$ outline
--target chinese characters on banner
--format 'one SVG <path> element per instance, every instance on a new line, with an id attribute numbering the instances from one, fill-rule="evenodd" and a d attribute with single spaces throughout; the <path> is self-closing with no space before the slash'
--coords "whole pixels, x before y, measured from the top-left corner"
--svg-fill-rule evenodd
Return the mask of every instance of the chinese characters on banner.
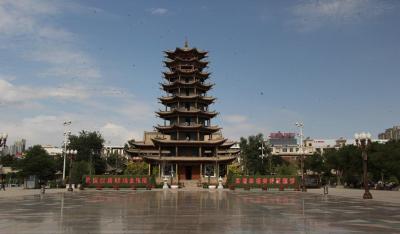
<path id="1" fill-rule="evenodd" d="M 292 186 L 296 184 L 296 178 L 294 177 L 268 177 L 270 178 L 266 177 L 262 178 L 263 177 L 255 177 L 257 178 L 249 177 L 250 178 L 244 177 L 236 177 L 234 183 L 238 185 L 243 184 L 255 184 L 259 185 L 263 184 L 264 185 L 268 184 L 273 185 L 281 185 L 279 184 L 288 185 L 292 185 Z"/>
<path id="2" fill-rule="evenodd" d="M 114 177 L 112 176 L 108 177 L 86 176 L 85 179 L 85 183 L 88 185 L 93 184 L 97 185 L 112 184 L 147 184 L 148 182 L 148 178 L 146 177 Z"/>

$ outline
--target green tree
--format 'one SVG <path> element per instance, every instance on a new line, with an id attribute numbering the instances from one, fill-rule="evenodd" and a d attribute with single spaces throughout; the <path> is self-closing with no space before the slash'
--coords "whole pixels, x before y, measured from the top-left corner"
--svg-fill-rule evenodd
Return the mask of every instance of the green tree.
<path id="1" fill-rule="evenodd" d="M 5 167 L 10 167 L 14 166 L 15 162 L 16 164 L 17 158 L 13 155 L 7 154 L 9 155 L 1 156 L 0 159 L 0 165 L 3 165 Z"/>
<path id="2" fill-rule="evenodd" d="M 53 179 L 55 176 L 56 169 L 56 165 L 54 159 L 50 156 L 48 154 L 40 145 L 36 145 L 28 149 L 24 158 L 18 161 L 15 167 L 19 170 L 19 174 L 23 177 L 27 177 L 32 175 L 36 175 L 40 181 L 45 181 Z"/>
<path id="3" fill-rule="evenodd" d="M 279 165 L 278 165 L 275 170 L 277 175 L 297 175 L 298 173 L 297 174 L 298 169 L 296 165 L 294 163 L 284 164 L 286 163 Z"/>
<path id="4" fill-rule="evenodd" d="M 101 156 L 101 151 L 103 147 L 104 143 L 104 139 L 99 132 L 92 132 L 82 131 L 77 135 L 71 135 L 69 139 L 70 142 L 67 148 L 77 150 L 77 154 L 74 161 L 84 161 L 88 162 L 90 166 L 89 169 L 93 174 L 102 174 L 105 172 L 106 166 L 105 160 Z"/>
<path id="5" fill-rule="evenodd" d="M 267 174 L 267 167 L 268 163 L 266 158 L 264 159 L 260 158 L 261 152 L 260 148 L 263 141 L 263 134 L 259 134 L 255 136 L 253 135 L 247 138 L 241 137 L 239 145 L 241 150 L 242 165 L 244 166 L 244 173 L 248 175 L 252 175 L 259 174 L 263 175 Z M 267 155 L 269 154 L 270 150 L 267 146 L 264 145 L 264 154 Z"/>
<path id="6" fill-rule="evenodd" d="M 304 168 L 306 171 L 308 170 L 313 172 L 319 175 L 326 171 L 325 164 L 324 156 L 320 155 L 322 154 L 314 153 L 313 155 L 305 157 L 304 162 Z"/>
<path id="7" fill-rule="evenodd" d="M 124 174 L 129 175 L 146 175 L 148 174 L 148 170 L 149 164 L 148 164 L 145 162 L 129 162 L 126 167 Z"/>
<path id="8" fill-rule="evenodd" d="M 124 156 L 119 154 L 115 152 L 114 152 L 107 156 L 106 161 L 107 164 L 109 168 L 113 168 L 115 173 L 118 174 L 122 173 L 125 170 L 126 166 L 127 160 Z"/>
<path id="9" fill-rule="evenodd" d="M 368 155 L 368 170 L 370 175 L 370 179 L 376 181 L 380 180 L 385 181 L 389 181 L 391 177 L 395 180 L 400 178 L 400 141 L 390 141 L 385 144 L 381 144 L 375 143 L 372 144 Z"/>
<path id="10" fill-rule="evenodd" d="M 77 162 L 73 162 L 72 166 L 71 177 L 71 183 L 78 184 L 82 183 L 82 180 L 83 176 L 89 174 L 89 172 L 90 166 L 88 162 L 84 161 L 75 161 Z"/>

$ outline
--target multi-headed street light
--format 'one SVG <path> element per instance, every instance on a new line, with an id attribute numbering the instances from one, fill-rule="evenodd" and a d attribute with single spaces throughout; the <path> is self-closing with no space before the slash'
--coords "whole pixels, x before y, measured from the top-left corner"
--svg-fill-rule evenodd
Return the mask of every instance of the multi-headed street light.
<path id="1" fill-rule="evenodd" d="M 271 166 L 271 162 L 272 164 L 271 160 L 271 158 L 272 160 L 271 155 L 268 155 L 268 151 L 267 153 L 265 143 L 263 138 L 262 137 L 260 144 L 261 142 L 261 146 L 257 149 L 261 150 L 261 155 L 258 156 L 263 160 L 266 158 L 269 158 L 269 170 L 272 175 Z"/>
<path id="2" fill-rule="evenodd" d="M 369 191 L 368 177 L 367 172 L 368 174 L 367 165 L 368 158 L 367 153 L 368 149 L 371 145 L 371 135 L 372 134 L 363 132 L 361 133 L 357 133 L 354 135 L 357 147 L 361 148 L 362 153 L 363 167 L 363 173 L 364 187 L 365 191 L 363 197 L 365 199 L 372 199 L 372 195 Z"/>
<path id="3" fill-rule="evenodd" d="M 70 159 L 69 174 L 69 179 L 68 177 L 69 184 L 68 191 L 71 191 L 72 193 L 73 189 L 71 183 L 72 167 L 72 162 L 74 158 L 74 157 L 77 153 L 77 150 L 70 150 L 70 149 L 66 151 L 66 154 L 69 155 Z"/>
<path id="4" fill-rule="evenodd" d="M 305 185 L 304 168 L 304 158 L 303 141 L 303 130 L 304 124 L 301 122 L 296 122 L 295 125 L 299 128 L 300 146 L 300 152 L 301 170 L 302 186 L 302 191 L 305 192 L 306 190 Z"/>

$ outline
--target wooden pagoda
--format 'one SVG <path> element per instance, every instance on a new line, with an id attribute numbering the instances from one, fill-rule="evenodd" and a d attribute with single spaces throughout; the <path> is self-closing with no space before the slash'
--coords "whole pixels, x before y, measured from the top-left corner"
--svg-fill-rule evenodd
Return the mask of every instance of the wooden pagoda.
<path id="1" fill-rule="evenodd" d="M 221 128 L 211 124 L 211 121 L 218 113 L 209 109 L 210 104 L 214 104 L 215 98 L 206 94 L 212 88 L 214 84 L 207 82 L 211 73 L 205 72 L 209 62 L 203 60 L 207 57 L 207 52 L 192 48 L 191 49 L 186 41 L 183 48 L 177 48 L 173 51 L 165 51 L 165 64 L 167 71 L 163 73 L 164 80 L 161 84 L 161 89 L 165 91 L 165 95 L 159 98 L 160 103 L 165 107 L 155 113 L 163 120 L 163 124 L 155 126 L 155 132 L 145 132 L 144 140 L 140 142 L 129 141 L 129 147 L 126 151 L 134 158 L 146 161 L 150 164 L 149 174 L 157 170 L 159 177 L 169 176 L 179 180 L 197 180 L 213 178 L 224 177 L 227 171 L 227 165 L 235 159 L 240 150 L 230 148 L 235 144 L 222 137 Z"/>

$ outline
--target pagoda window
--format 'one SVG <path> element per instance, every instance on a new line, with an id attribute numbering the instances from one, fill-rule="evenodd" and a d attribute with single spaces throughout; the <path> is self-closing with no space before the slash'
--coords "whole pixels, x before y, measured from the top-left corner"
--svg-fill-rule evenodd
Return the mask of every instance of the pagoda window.
<path id="1" fill-rule="evenodd" d="M 225 164 L 220 164 L 219 167 L 219 176 L 224 177 L 225 177 L 226 173 L 227 169 L 226 171 L 227 167 L 227 165 Z"/>
<path id="2" fill-rule="evenodd" d="M 186 96 L 189 96 L 190 94 L 189 89 L 186 89 Z"/>
<path id="3" fill-rule="evenodd" d="M 188 83 L 189 83 L 189 77 L 185 77 L 185 82 Z"/>
<path id="4" fill-rule="evenodd" d="M 185 106 L 186 110 L 190 110 L 190 103 L 185 103 Z"/>
<path id="5" fill-rule="evenodd" d="M 167 163 L 166 165 L 165 163 L 162 169 L 162 175 L 165 176 L 172 176 L 173 168 L 173 164 L 171 164 Z"/>
<path id="6" fill-rule="evenodd" d="M 193 66 L 191 65 L 181 65 L 180 68 L 182 70 L 192 70 L 193 68 Z"/>
<path id="7" fill-rule="evenodd" d="M 185 121 L 185 125 L 189 126 L 191 121 L 191 119 L 190 118 L 186 118 Z"/>
<path id="8" fill-rule="evenodd" d="M 192 139 L 190 138 L 190 134 L 186 134 L 186 140 L 190 141 L 188 140 Z"/>
<path id="9" fill-rule="evenodd" d="M 203 167 L 203 175 L 213 177 L 215 177 L 215 168 L 214 164 L 204 164 Z"/>

